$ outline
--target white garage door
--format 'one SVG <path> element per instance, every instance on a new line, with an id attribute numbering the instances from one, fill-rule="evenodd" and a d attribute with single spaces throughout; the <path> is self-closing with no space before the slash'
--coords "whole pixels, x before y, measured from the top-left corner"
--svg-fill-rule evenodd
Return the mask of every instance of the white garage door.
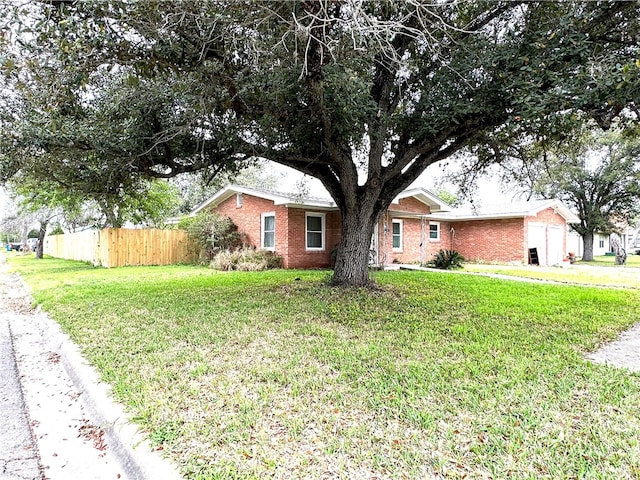
<path id="1" fill-rule="evenodd" d="M 564 245 L 563 239 L 564 235 L 564 229 L 560 226 L 534 223 L 530 223 L 528 227 L 528 248 L 536 248 L 540 265 L 554 265 L 561 264 L 563 259 Z"/>
<path id="2" fill-rule="evenodd" d="M 544 224 L 529 223 L 528 228 L 528 249 L 536 248 L 540 265 L 547 265 L 547 251 L 546 225 Z"/>
<path id="3" fill-rule="evenodd" d="M 563 229 L 559 226 L 549 225 L 547 231 L 547 246 L 548 250 L 547 265 L 559 265 L 563 260 Z"/>

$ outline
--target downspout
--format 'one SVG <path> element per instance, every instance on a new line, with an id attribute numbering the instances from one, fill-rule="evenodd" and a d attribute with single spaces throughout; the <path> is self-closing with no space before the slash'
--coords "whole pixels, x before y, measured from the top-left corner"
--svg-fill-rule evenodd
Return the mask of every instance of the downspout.
<path id="1" fill-rule="evenodd" d="M 426 265 L 426 227 L 427 219 L 424 215 L 421 218 L 421 225 L 420 248 L 420 262 L 422 266 Z"/>
<path id="2" fill-rule="evenodd" d="M 386 262 L 387 257 L 388 253 L 388 242 L 389 220 L 389 214 L 388 210 L 384 213 L 383 222 L 383 248 L 378 250 L 382 250 L 382 254 L 380 258 L 379 257 L 379 262 L 383 269 Z"/>

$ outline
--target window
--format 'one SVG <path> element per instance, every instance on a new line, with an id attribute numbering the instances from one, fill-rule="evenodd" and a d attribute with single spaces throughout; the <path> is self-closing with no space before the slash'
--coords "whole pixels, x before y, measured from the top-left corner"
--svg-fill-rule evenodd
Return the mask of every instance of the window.
<path id="1" fill-rule="evenodd" d="M 325 215 L 318 213 L 306 213 L 306 250 L 324 250 L 325 230 Z"/>
<path id="2" fill-rule="evenodd" d="M 604 239 L 600 239 L 599 242 L 599 248 L 603 248 L 605 247 L 605 243 Z"/>
<path id="3" fill-rule="evenodd" d="M 440 223 L 438 222 L 430 222 L 429 225 L 429 239 L 432 241 L 439 241 L 440 239 Z"/>
<path id="4" fill-rule="evenodd" d="M 402 220 L 392 219 L 392 247 L 393 251 L 402 251 L 403 243 L 403 224 Z"/>
<path id="5" fill-rule="evenodd" d="M 261 216 L 261 248 L 269 250 L 275 250 L 275 213 L 263 213 Z"/>
<path id="6" fill-rule="evenodd" d="M 237 208 L 241 208 L 243 204 L 243 194 L 241 193 L 236 193 L 236 204 Z"/>

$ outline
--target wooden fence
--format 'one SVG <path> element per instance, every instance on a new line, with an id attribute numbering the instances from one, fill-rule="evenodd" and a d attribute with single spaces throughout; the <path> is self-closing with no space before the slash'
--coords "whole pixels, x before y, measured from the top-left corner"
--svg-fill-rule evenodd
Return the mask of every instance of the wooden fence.
<path id="1" fill-rule="evenodd" d="M 115 267 L 131 265 L 164 265 L 190 262 L 193 258 L 193 247 L 184 230 L 138 229 L 110 229 L 95 230 L 47 236 L 44 242 L 44 253 L 53 257 L 90 262 L 96 265 L 107 267 Z"/>

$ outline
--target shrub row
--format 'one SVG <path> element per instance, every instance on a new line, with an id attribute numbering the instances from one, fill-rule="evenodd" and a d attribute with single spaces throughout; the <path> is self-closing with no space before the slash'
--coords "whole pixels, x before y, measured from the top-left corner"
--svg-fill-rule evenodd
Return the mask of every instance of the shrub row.
<path id="1" fill-rule="evenodd" d="M 282 258 L 273 252 L 256 249 L 250 246 L 246 246 L 240 249 L 220 251 L 215 255 L 210 263 L 211 268 L 224 271 L 259 271 L 277 268 L 282 268 Z"/>

